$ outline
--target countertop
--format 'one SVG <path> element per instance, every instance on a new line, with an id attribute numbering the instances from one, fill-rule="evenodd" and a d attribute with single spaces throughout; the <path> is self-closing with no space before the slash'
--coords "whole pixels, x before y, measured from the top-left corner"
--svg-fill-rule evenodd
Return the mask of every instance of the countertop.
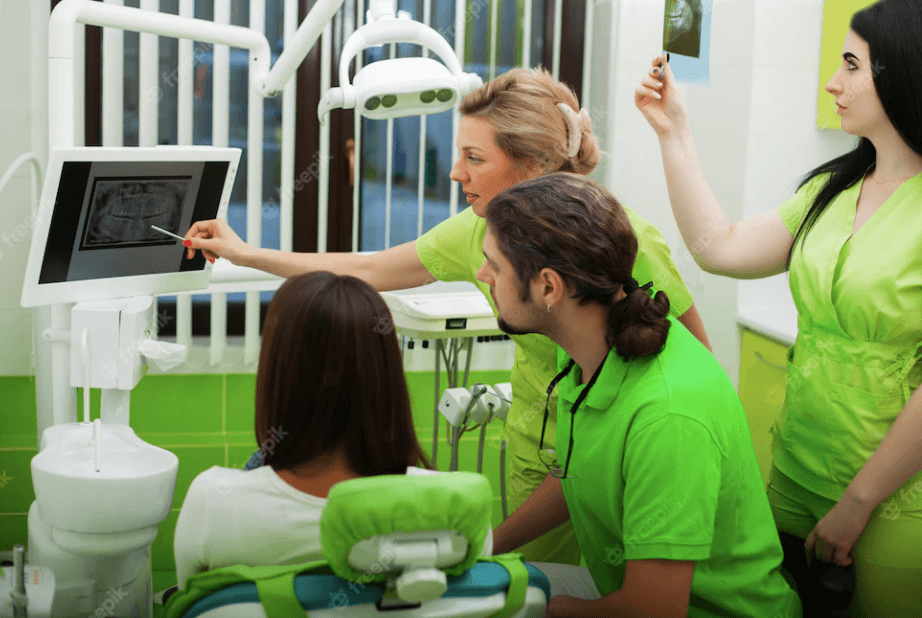
<path id="1" fill-rule="evenodd" d="M 793 345 L 797 334 L 797 309 L 790 308 L 740 307 L 736 314 L 736 320 L 740 325 L 788 346 Z"/>

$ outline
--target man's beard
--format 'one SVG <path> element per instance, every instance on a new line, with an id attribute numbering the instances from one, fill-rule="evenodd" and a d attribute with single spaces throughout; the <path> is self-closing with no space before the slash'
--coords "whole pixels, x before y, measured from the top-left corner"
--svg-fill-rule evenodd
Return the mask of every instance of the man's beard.
<path id="1" fill-rule="evenodd" d="M 522 329 L 512 326 L 502 318 L 498 316 L 497 321 L 498 327 L 504 332 L 510 335 L 522 335 L 540 333 L 536 330 Z"/>

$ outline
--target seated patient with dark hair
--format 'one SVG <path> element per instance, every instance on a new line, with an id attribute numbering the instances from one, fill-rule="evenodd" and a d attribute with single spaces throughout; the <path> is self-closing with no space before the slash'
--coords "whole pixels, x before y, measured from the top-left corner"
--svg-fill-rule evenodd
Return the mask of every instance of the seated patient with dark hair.
<path id="1" fill-rule="evenodd" d="M 215 466 L 197 476 L 188 490 L 177 523 L 174 540 L 178 586 L 183 587 L 188 577 L 200 572 L 231 565 L 287 565 L 322 560 L 319 525 L 329 489 L 338 482 L 368 476 L 425 473 L 432 468 L 416 438 L 397 337 L 393 331 L 390 312 L 381 296 L 360 279 L 320 271 L 288 279 L 279 289 L 269 307 L 265 320 L 256 383 L 255 434 L 264 465 L 249 471 Z M 484 555 L 492 553 L 492 534 L 485 543 Z"/>

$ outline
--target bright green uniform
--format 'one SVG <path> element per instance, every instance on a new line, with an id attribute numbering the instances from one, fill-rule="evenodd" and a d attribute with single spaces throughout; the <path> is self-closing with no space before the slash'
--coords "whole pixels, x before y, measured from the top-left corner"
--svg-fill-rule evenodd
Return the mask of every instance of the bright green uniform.
<path id="1" fill-rule="evenodd" d="M 508 498 L 512 509 L 517 509 L 547 475 L 547 469 L 540 461 L 537 455 L 547 387 L 556 373 L 556 344 L 544 335 L 511 336 L 516 343 L 515 361 L 511 374 L 513 400 L 503 431 L 503 438 L 507 443 L 509 466 Z M 418 258 L 436 279 L 447 281 L 468 281 L 474 283 L 483 293 L 495 311 L 488 285 L 476 279 L 476 273 L 485 261 L 482 245 L 486 230 L 486 221 L 469 208 L 443 222 L 415 241 Z M 625 208 L 638 240 L 639 250 L 632 275 L 641 285 L 652 280 L 656 290 L 663 290 L 670 298 L 670 313 L 675 316 L 683 315 L 692 304 L 692 299 L 671 258 L 669 247 L 658 230 L 630 209 Z M 570 525 L 566 525 L 519 549 L 527 560 L 578 564 L 579 553 Z M 549 422 L 545 440 L 545 448 L 554 448 L 556 402 L 551 400 L 552 417 Z"/>
<path id="2" fill-rule="evenodd" d="M 788 353 L 786 397 L 774 425 L 773 464 L 781 475 L 776 489 L 769 488 L 779 528 L 805 538 L 815 524 L 842 496 L 847 486 L 872 455 L 922 379 L 922 174 L 904 182 L 852 238 L 857 202 L 862 183 L 856 183 L 833 200 L 792 255 L 789 283 L 798 313 L 798 337 Z M 922 489 L 922 475 L 920 471 L 877 508 L 854 550 L 858 572 L 858 592 L 863 615 L 922 616 Z M 777 211 L 793 235 L 828 176 L 816 177 Z"/>
<path id="3" fill-rule="evenodd" d="M 568 477 L 561 480 L 570 515 L 585 561 L 602 596 L 622 587 L 628 560 L 664 559 L 695 562 L 688 617 L 792 618 L 801 616 L 800 600 L 780 573 L 782 551 L 763 484 L 744 411 L 732 384 L 710 352 L 683 326 L 672 318 L 665 347 L 655 356 L 626 361 L 611 350 L 597 380 L 575 414 L 569 413 L 586 384 L 580 384 L 581 369 L 576 365 L 558 385 L 557 455 L 562 466 L 569 463 Z M 558 368 L 563 370 L 572 359 L 559 348 Z M 566 460 L 572 424 L 573 454 Z"/>

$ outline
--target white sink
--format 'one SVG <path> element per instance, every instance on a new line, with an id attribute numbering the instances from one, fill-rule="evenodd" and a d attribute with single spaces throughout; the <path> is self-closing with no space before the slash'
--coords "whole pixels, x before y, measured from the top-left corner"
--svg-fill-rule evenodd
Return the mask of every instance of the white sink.
<path id="1" fill-rule="evenodd" d="M 100 470 L 96 470 L 93 424 L 69 423 L 50 427 L 43 432 L 40 451 L 31 461 L 32 478 L 41 521 L 67 536 L 67 532 L 98 534 L 126 533 L 125 538 L 156 536 L 157 525 L 167 518 L 171 507 L 178 468 L 178 459 L 173 453 L 142 441 L 128 425 L 101 423 Z"/>

